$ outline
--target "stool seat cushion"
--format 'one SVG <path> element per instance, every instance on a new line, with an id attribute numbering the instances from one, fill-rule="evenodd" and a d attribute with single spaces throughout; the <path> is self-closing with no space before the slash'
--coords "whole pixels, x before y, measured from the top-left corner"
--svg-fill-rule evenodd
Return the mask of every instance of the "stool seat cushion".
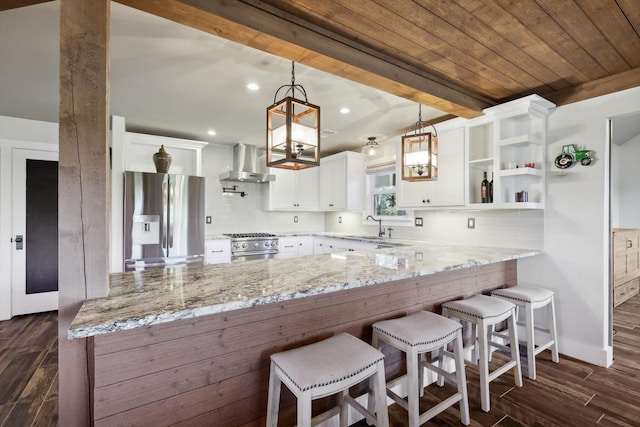
<path id="1" fill-rule="evenodd" d="M 282 371 L 301 392 L 343 381 L 360 373 L 384 359 L 384 355 L 379 351 L 358 338 L 345 333 L 341 333 L 328 339 L 298 348 L 274 354 L 271 357 L 272 362 Z"/>
<path id="2" fill-rule="evenodd" d="M 528 286 L 518 285 L 513 287 L 501 289 L 497 289 L 491 292 L 491 295 L 509 299 L 525 303 L 529 303 L 542 302 L 547 300 L 555 294 L 551 291 L 543 288 Z"/>
<path id="3" fill-rule="evenodd" d="M 489 319 L 495 317 L 500 317 L 505 315 L 513 309 L 516 306 L 511 302 L 483 295 L 475 295 L 469 298 L 461 300 L 451 301 L 443 304 L 442 307 L 454 312 L 457 312 L 474 318 L 483 319 Z"/>
<path id="4" fill-rule="evenodd" d="M 451 337 L 462 327 L 460 323 L 435 313 L 424 311 L 420 311 L 400 318 L 377 322 L 373 325 L 373 329 L 389 336 L 411 347 L 425 345 L 438 342 L 446 338 Z"/>

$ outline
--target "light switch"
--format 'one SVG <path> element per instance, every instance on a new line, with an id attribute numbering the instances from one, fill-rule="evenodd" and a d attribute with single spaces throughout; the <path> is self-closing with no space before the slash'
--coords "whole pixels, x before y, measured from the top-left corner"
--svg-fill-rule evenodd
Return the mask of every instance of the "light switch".
<path id="1" fill-rule="evenodd" d="M 211 224 L 212 222 L 212 217 L 210 216 L 206 216 L 206 222 L 207 224 Z"/>
<path id="2" fill-rule="evenodd" d="M 471 218 L 471 216 L 468 220 L 467 225 L 468 229 L 474 229 L 475 227 L 475 218 Z"/>
<path id="3" fill-rule="evenodd" d="M 416 217 L 415 220 L 415 226 L 422 227 L 423 225 L 423 218 L 421 217 Z"/>
<path id="4" fill-rule="evenodd" d="M 294 223 L 298 223 L 298 216 L 294 216 Z"/>

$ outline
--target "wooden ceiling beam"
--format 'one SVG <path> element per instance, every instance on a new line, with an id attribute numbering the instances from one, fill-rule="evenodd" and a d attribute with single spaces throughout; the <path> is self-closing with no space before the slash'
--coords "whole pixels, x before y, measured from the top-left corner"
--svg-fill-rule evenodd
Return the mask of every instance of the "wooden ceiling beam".
<path id="1" fill-rule="evenodd" d="M 0 0 L 0 12 L 3 11 L 13 9 L 44 3 L 51 1 L 52 0 Z"/>
<path id="2" fill-rule="evenodd" d="M 259 0 L 217 1 L 195 0 L 115 0 L 120 3 L 278 56 L 432 107 L 456 116 L 471 118 L 481 115 L 483 109 L 495 105 L 494 101 L 473 93 L 453 83 L 372 49 L 265 4 Z"/>
<path id="3" fill-rule="evenodd" d="M 559 106 L 568 104 L 612 93 L 635 87 L 640 86 L 640 67 L 630 70 L 588 82 L 569 88 L 554 92 L 548 93 L 543 95 L 545 98 Z"/>

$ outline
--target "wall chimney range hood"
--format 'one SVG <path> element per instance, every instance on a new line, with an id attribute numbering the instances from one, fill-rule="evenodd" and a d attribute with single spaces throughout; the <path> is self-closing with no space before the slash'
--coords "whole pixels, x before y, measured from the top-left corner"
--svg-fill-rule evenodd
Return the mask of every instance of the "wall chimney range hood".
<path id="1" fill-rule="evenodd" d="M 275 175 L 268 174 L 266 170 L 266 161 L 263 155 L 258 161 L 257 151 L 257 147 L 253 145 L 241 144 L 236 144 L 233 149 L 233 169 L 220 174 L 219 180 L 226 182 L 238 182 L 261 183 L 266 183 L 275 180 Z"/>

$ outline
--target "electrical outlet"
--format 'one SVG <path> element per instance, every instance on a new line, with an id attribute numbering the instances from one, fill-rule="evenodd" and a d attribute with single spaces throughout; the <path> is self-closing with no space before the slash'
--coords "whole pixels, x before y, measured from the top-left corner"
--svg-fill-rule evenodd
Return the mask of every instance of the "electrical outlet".
<path id="1" fill-rule="evenodd" d="M 298 223 L 298 216 L 294 216 L 294 223 Z"/>
<path id="2" fill-rule="evenodd" d="M 474 229 L 475 227 L 475 218 L 473 218 L 469 217 L 467 221 L 467 225 L 468 229 Z"/>
<path id="3" fill-rule="evenodd" d="M 206 224 L 211 224 L 212 222 L 212 217 L 210 216 L 206 216 Z"/>
<path id="4" fill-rule="evenodd" d="M 342 218 L 340 215 L 338 218 L 338 223 L 342 224 L 340 223 L 342 223 Z"/>
<path id="5" fill-rule="evenodd" d="M 423 218 L 421 217 L 416 217 L 415 220 L 415 226 L 420 227 L 424 226 L 423 225 Z"/>

